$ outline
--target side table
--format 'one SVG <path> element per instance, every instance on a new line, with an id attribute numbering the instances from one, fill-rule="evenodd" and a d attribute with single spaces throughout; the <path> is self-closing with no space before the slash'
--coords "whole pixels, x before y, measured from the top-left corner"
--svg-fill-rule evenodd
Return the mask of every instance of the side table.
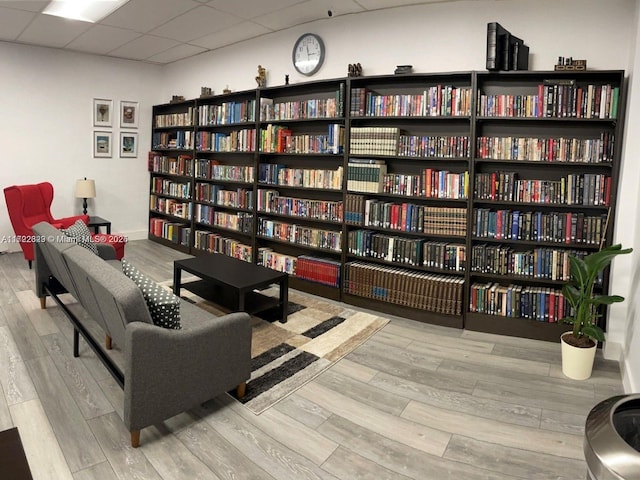
<path id="1" fill-rule="evenodd" d="M 93 228 L 95 234 L 100 234 L 100 227 L 106 227 L 106 233 L 109 234 L 111 233 L 111 222 L 101 217 L 97 216 L 90 216 L 89 218 L 88 227 Z"/>

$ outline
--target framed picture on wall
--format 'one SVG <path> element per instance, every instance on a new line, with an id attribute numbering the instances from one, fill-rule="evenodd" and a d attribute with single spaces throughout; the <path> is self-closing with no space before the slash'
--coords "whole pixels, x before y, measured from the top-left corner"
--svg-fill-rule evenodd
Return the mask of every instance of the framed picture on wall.
<path id="1" fill-rule="evenodd" d="M 113 107 L 113 101 L 106 99 L 93 99 L 93 125 L 97 127 L 112 127 Z"/>
<path id="2" fill-rule="evenodd" d="M 133 132 L 120 132 L 120 157 L 137 157 L 137 144 L 138 134 Z"/>
<path id="3" fill-rule="evenodd" d="M 120 128 L 138 128 L 138 102 L 124 101 L 120 101 Z"/>
<path id="4" fill-rule="evenodd" d="M 93 146 L 93 157 L 112 157 L 112 132 L 104 131 L 94 131 Z"/>

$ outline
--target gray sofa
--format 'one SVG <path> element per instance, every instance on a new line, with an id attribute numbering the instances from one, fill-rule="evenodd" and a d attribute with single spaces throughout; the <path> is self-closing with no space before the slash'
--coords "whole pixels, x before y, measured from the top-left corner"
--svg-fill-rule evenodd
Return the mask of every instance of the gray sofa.
<path id="1" fill-rule="evenodd" d="M 44 221 L 34 226 L 33 230 L 39 241 L 35 245 L 36 292 L 41 301 L 42 308 L 46 308 L 46 297 L 51 296 L 63 309 L 74 326 L 74 356 L 78 356 L 78 341 L 80 334 L 96 353 L 124 390 L 124 421 L 130 432 L 132 446 L 138 447 L 141 429 L 160 422 L 237 387 L 237 394 L 242 397 L 251 369 L 251 328 L 249 315 L 243 312 L 233 313 L 219 317 L 183 300 L 180 306 L 182 330 L 165 329 L 153 324 L 142 293 L 133 281 L 123 274 L 112 246 L 99 243 L 99 257 L 82 246 L 64 240 L 64 234 Z M 81 306 L 62 302 L 58 295 L 67 290 Z M 110 348 L 120 350 L 121 355 L 114 355 Z"/>

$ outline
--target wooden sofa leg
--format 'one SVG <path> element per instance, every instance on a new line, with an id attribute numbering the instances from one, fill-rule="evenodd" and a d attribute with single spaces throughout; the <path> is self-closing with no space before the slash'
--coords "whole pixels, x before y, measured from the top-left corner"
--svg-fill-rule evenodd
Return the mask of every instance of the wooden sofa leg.
<path id="1" fill-rule="evenodd" d="M 140 444 L 140 430 L 134 430 L 130 432 L 131 434 L 131 446 L 134 448 L 138 448 Z"/>
<path id="2" fill-rule="evenodd" d="M 237 398 L 243 398 L 246 392 L 246 382 L 244 382 L 238 385 L 236 390 Z"/>
<path id="3" fill-rule="evenodd" d="M 107 350 L 111 350 L 112 348 L 112 339 L 109 335 L 105 335 L 105 346 Z"/>
<path id="4" fill-rule="evenodd" d="M 40 297 L 40 305 L 41 309 L 46 309 L 46 296 L 42 296 L 44 297 Z"/>

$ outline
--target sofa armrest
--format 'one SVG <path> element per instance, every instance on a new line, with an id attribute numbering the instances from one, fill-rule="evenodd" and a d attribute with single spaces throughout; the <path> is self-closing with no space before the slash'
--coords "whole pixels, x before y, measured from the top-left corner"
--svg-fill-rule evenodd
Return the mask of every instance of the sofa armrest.
<path id="1" fill-rule="evenodd" d="M 116 260 L 117 258 L 115 249 L 113 245 L 105 243 L 95 242 L 94 243 L 98 250 L 98 255 L 104 260 Z"/>
<path id="2" fill-rule="evenodd" d="M 130 431 L 138 430 L 176 415 L 234 388 L 250 378 L 251 366 L 251 322 L 248 313 L 238 312 L 219 317 L 214 317 L 196 327 L 184 330 L 172 330 L 140 322 L 128 323 L 125 334 L 125 382 L 124 421 Z"/>

